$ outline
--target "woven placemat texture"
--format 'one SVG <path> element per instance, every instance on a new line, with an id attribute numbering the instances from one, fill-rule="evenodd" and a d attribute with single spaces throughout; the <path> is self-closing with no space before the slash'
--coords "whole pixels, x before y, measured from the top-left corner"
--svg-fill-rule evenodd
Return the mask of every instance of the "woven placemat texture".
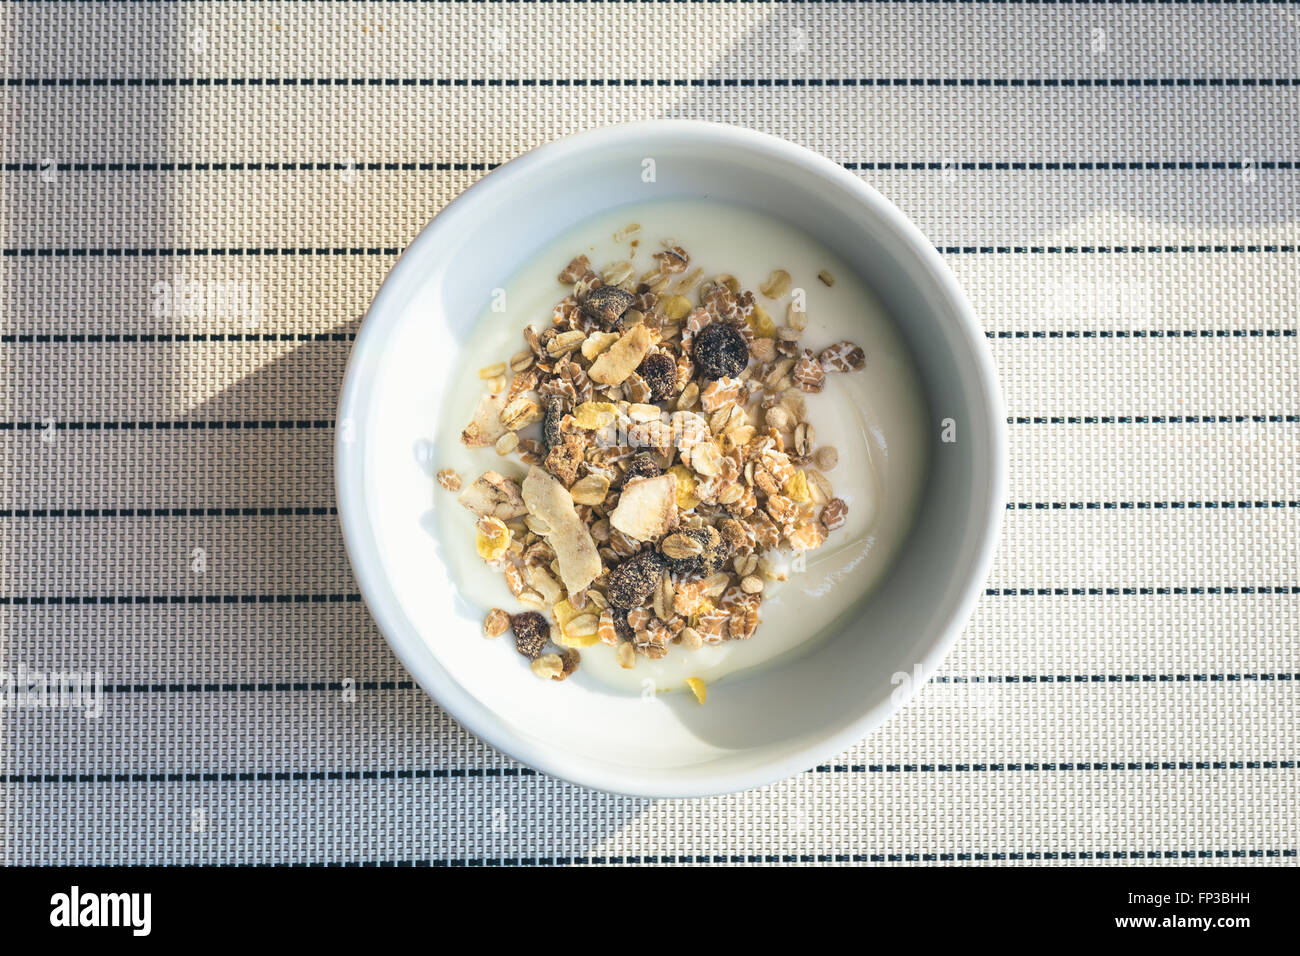
<path id="1" fill-rule="evenodd" d="M 98 718 L 72 707 L 0 707 L 0 859 L 7 863 L 959 862 L 1296 863 L 1300 837 L 1300 533 L 1300 253 L 1300 44 L 1294 3 L 636 2 L 164 2 L 5 2 L 0 290 L 0 659 L 6 672 L 101 672 L 108 686 Z M 988 594 L 933 686 L 867 742 L 782 784 L 715 800 L 645 801 L 592 793 L 529 771 L 470 736 L 427 699 L 392 655 L 358 598 L 333 511 L 331 453 L 336 394 L 358 321 L 397 254 L 439 209 L 494 166 L 559 135 L 654 116 L 721 120 L 785 136 L 847 165 L 897 203 L 946 255 L 985 323 L 1011 415 L 1011 500 Z"/>

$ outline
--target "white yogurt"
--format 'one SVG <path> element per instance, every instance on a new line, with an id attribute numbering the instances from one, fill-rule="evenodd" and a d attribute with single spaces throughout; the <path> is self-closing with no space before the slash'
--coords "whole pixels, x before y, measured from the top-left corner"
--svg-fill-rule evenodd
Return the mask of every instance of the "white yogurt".
<path id="1" fill-rule="evenodd" d="M 657 662 L 639 656 L 635 669 L 620 668 L 613 648 L 600 644 L 582 650 L 581 667 L 573 679 L 598 682 L 616 693 L 644 693 L 683 689 L 687 676 L 712 683 L 805 651 L 861 603 L 887 571 L 911 524 L 925 478 L 925 398 L 905 344 L 874 295 L 833 252 L 800 230 L 744 207 L 697 199 L 630 205 L 582 224 L 503 284 L 505 311 L 486 308 L 464 348 L 460 374 L 445 390 L 435 468 L 453 467 L 466 483 L 488 469 L 522 478 L 528 469 L 513 456 L 504 459 L 491 448 L 470 450 L 457 440 L 485 387 L 476 372 L 523 349 L 522 326 L 548 327 L 553 304 L 569 292 L 555 277 L 573 256 L 585 252 L 597 270 L 614 261 L 631 258 L 639 273 L 650 270 L 661 239 L 671 238 L 683 246 L 707 277 L 730 272 L 782 325 L 788 299 L 772 303 L 756 291 L 772 269 L 786 268 L 806 294 L 808 322 L 800 343 L 816 351 L 843 339 L 861 345 L 868 356 L 865 372 L 829 374 L 824 392 L 807 396 L 807 420 L 814 426 L 818 445 L 835 445 L 840 462 L 827 476 L 849 507 L 848 520 L 781 583 L 768 582 L 756 633 L 749 641 L 733 641 L 692 651 L 675 645 Z M 474 550 L 474 516 L 439 488 L 435 498 L 438 532 L 462 596 L 483 609 L 525 610 L 510 593 L 501 574 L 487 567 Z M 635 252 L 630 241 L 614 242 L 614 233 L 633 222 L 642 224 Z M 508 633 L 502 640 L 482 642 L 484 655 L 507 654 Z M 835 277 L 831 288 L 816 277 L 825 268 Z"/>

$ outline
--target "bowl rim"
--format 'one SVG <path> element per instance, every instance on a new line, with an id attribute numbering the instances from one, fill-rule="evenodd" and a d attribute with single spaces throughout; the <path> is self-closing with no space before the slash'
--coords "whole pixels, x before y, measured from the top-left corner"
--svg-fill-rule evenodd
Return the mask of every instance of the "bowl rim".
<path id="1" fill-rule="evenodd" d="M 559 162 L 572 153 L 612 146 L 626 140 L 670 133 L 678 142 L 706 142 L 769 155 L 843 188 L 886 223 L 890 242 L 906 248 L 919 260 L 956 316 L 960 340 L 973 362 L 983 407 L 971 409 L 991 422 L 991 473 L 985 498 L 970 505 L 983 513 L 981 540 L 967 577 L 920 663 L 924 675 L 934 673 L 960 635 L 982 594 L 998 543 L 1007 493 L 1008 441 L 1004 407 L 991 351 L 971 303 L 936 248 L 903 212 L 870 185 L 831 160 L 807 148 L 772 135 L 727 124 L 690 120 L 648 120 L 610 125 L 562 137 L 527 151 L 482 177 L 443 208 L 399 256 L 382 283 L 364 317 L 348 359 L 337 409 L 334 464 L 337 511 L 345 548 L 365 604 L 389 646 L 427 694 L 465 728 L 496 749 L 544 773 L 587 788 L 635 797 L 693 798 L 743 791 L 779 781 L 808 769 L 864 739 L 925 685 L 925 681 L 906 681 L 892 697 L 869 708 L 844 728 L 800 747 L 782 757 L 747 768 L 717 770 L 713 774 L 625 771 L 570 753 L 555 745 L 523 738 L 440 667 L 429 673 L 399 635 L 403 613 L 387 592 L 377 545 L 364 518 L 364 458 L 357 443 L 338 426 L 356 418 L 355 410 L 367 403 L 363 358 L 381 347 L 385 331 L 399 313 L 389 305 L 418 280 L 416 265 L 446 236 L 461 227 L 488 191 L 507 188 L 543 165 Z M 437 665 L 437 654 L 425 643 L 429 655 Z"/>

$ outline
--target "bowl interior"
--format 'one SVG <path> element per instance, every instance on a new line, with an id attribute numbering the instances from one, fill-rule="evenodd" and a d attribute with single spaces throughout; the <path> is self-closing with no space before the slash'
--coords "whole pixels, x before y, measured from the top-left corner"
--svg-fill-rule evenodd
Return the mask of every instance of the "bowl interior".
<path id="1" fill-rule="evenodd" d="M 492 744 L 535 767 L 591 787 L 650 796 L 691 796 L 755 786 L 806 768 L 851 744 L 892 712 L 938 665 L 982 587 L 1003 504 L 1004 424 L 986 344 L 962 296 L 935 253 L 893 207 L 836 166 L 797 147 L 754 133 L 704 124 L 663 122 L 616 127 L 560 141 L 499 169 L 446 209 L 408 250 L 376 299 L 353 353 L 339 414 L 338 479 L 340 516 L 358 579 L 376 621 L 414 676 L 454 716 Z M 593 686 L 557 688 L 530 676 L 522 659 L 478 638 L 482 612 L 457 597 L 435 530 L 434 507 L 460 507 L 434 495 L 432 441 L 440 431 L 439 404 L 458 352 L 491 291 L 580 220 L 620 205 L 653 198 L 700 197 L 747 204 L 791 223 L 836 249 L 883 300 L 911 348 L 932 411 L 928 480 L 913 530 L 889 576 L 860 614 L 805 656 L 715 687 L 704 707 L 682 693 L 631 699 Z M 941 419 L 954 421 L 956 442 L 941 441 Z M 655 182 L 643 182 L 646 160 L 653 160 Z"/>

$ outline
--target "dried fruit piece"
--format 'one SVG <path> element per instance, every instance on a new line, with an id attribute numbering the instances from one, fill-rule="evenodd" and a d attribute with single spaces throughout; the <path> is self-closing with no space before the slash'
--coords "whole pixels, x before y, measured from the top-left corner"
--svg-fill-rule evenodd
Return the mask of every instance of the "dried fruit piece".
<path id="1" fill-rule="evenodd" d="M 594 361 L 596 357 L 610 347 L 619 339 L 620 335 L 616 332 L 594 331 L 584 340 L 581 346 L 581 353 L 589 361 Z"/>
<path id="2" fill-rule="evenodd" d="M 590 317 L 609 326 L 614 324 L 632 304 L 634 299 L 633 295 L 614 285 L 603 285 L 588 293 L 581 305 L 582 311 Z"/>
<path id="3" fill-rule="evenodd" d="M 701 679 L 697 677 L 687 677 L 685 682 L 692 692 L 697 700 L 698 704 L 704 704 L 707 696 L 707 691 L 705 682 Z"/>
<path id="4" fill-rule="evenodd" d="M 827 348 L 821 352 L 819 361 L 823 369 L 828 372 L 846 372 L 860 370 L 865 367 L 866 359 L 864 349 L 848 341 L 841 341 Z"/>
<path id="5" fill-rule="evenodd" d="M 664 473 L 651 454 L 647 452 L 640 452 L 633 457 L 626 470 L 624 477 L 625 484 L 641 478 L 648 478 L 660 476 Z"/>
<path id="6" fill-rule="evenodd" d="M 651 541 L 656 540 L 677 524 L 678 514 L 676 481 L 672 475 L 664 475 L 640 480 L 625 485 L 616 508 L 609 516 L 610 523 L 616 529 L 640 541 Z"/>
<path id="7" fill-rule="evenodd" d="M 541 656 L 550 638 L 550 628 L 542 614 L 535 611 L 526 611 L 511 617 L 511 625 L 516 637 L 516 648 L 520 654 L 533 661 Z"/>
<path id="8" fill-rule="evenodd" d="M 471 448 L 491 446 L 506 430 L 501 421 L 501 415 L 507 403 L 504 394 L 488 392 L 481 396 L 471 421 L 462 432 L 460 439 L 462 443 Z"/>
<path id="9" fill-rule="evenodd" d="M 638 370 L 640 376 L 650 388 L 652 398 L 656 401 L 666 400 L 675 393 L 677 381 L 677 362 L 671 355 L 661 351 L 654 351 L 647 355 Z"/>
<path id="10" fill-rule="evenodd" d="M 523 484 L 522 496 L 529 513 L 545 522 L 550 529 L 546 537 L 556 555 L 561 579 L 570 593 L 585 589 L 603 570 L 600 558 L 587 527 L 575 511 L 571 494 L 557 479 L 538 467 L 533 466 Z"/>
<path id="11" fill-rule="evenodd" d="M 741 332 L 733 326 L 722 322 L 713 322 L 701 329 L 694 339 L 692 351 L 696 363 L 707 378 L 717 379 L 736 375 L 747 366 L 749 358 L 749 346 Z"/>
<path id="12" fill-rule="evenodd" d="M 818 278 L 828 287 L 834 286 L 834 278 L 828 270 L 822 269 L 818 274 Z"/>
<path id="13" fill-rule="evenodd" d="M 511 622 L 510 615 L 502 609 L 492 608 L 486 616 L 483 627 L 483 635 L 487 638 L 494 638 L 505 632 L 510 626 Z"/>
<path id="14" fill-rule="evenodd" d="M 573 674 L 578 669 L 581 659 L 580 653 L 576 649 L 570 648 L 562 648 L 558 654 L 562 663 L 562 668 L 560 673 L 556 675 L 552 675 L 552 679 L 558 681 L 563 681 Z"/>
<path id="15" fill-rule="evenodd" d="M 492 471 L 487 471 L 478 477 L 458 498 L 459 503 L 480 517 L 495 517 L 505 521 L 528 513 L 518 482 Z"/>
<path id="16" fill-rule="evenodd" d="M 767 297 L 771 299 L 776 299 L 785 295 L 790 289 L 792 280 L 789 271 L 778 269 L 771 272 L 766 282 L 759 286 L 759 290 Z"/>
<path id="17" fill-rule="evenodd" d="M 674 465 L 668 473 L 673 476 L 676 482 L 675 489 L 676 500 L 679 511 L 689 511 L 699 504 L 701 500 L 694 496 L 694 492 L 698 486 L 698 480 L 690 470 L 682 465 Z"/>
<path id="18" fill-rule="evenodd" d="M 500 519 L 493 517 L 484 517 L 479 520 L 476 530 L 476 549 L 479 556 L 488 562 L 496 561 L 504 555 L 509 546 L 512 536 L 512 532 Z"/>
<path id="19" fill-rule="evenodd" d="M 459 475 L 452 468 L 443 468 L 437 474 L 437 479 L 440 485 L 447 490 L 454 492 L 459 491 L 462 485 L 462 481 Z"/>
<path id="20" fill-rule="evenodd" d="M 619 340 L 598 356 L 588 371 L 591 380 L 603 385 L 619 385 L 641 364 L 651 345 L 650 331 L 643 325 L 638 325 L 621 336 Z"/>
<path id="21" fill-rule="evenodd" d="M 574 410 L 573 421 L 578 427 L 589 430 L 595 430 L 606 427 L 614 422 L 617 414 L 617 406 L 607 402 L 585 402 L 578 405 Z"/>
<path id="22" fill-rule="evenodd" d="M 684 295 L 670 295 L 660 300 L 658 304 L 665 317 L 676 322 L 683 319 L 691 312 L 693 307 L 691 301 Z"/>
<path id="23" fill-rule="evenodd" d="M 620 608 L 634 608 L 644 603 L 653 593 L 664 573 L 664 561 L 655 550 L 647 549 L 641 551 L 611 571 L 606 589 L 606 596 L 612 606 Z"/>

